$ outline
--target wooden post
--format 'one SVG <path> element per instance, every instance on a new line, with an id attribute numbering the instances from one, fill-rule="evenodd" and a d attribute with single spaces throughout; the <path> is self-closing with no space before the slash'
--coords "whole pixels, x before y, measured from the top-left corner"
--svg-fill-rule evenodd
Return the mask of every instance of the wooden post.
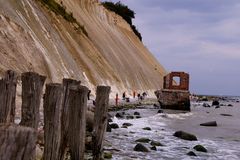
<path id="1" fill-rule="evenodd" d="M 61 115 L 61 111 L 63 96 L 63 89 L 62 85 L 58 84 L 47 84 L 46 87 L 46 91 L 44 97 L 44 102 L 43 106 L 44 110 L 44 140 L 45 144 L 44 145 L 44 149 L 43 160 L 59 160 L 60 158 L 59 152 L 60 144 L 61 126 L 60 119 Z"/>
<path id="2" fill-rule="evenodd" d="M 21 75 L 22 83 L 22 119 L 20 123 L 20 125 L 21 125 L 38 129 L 38 125 L 40 117 L 39 109 L 41 100 L 43 87 L 46 77 L 45 77 L 33 72 L 26 72 Z"/>
<path id="3" fill-rule="evenodd" d="M 106 129 L 107 125 L 107 116 L 109 100 L 109 96 L 111 88 L 108 86 L 99 86 L 97 87 L 96 98 L 96 105 L 94 119 L 93 139 L 93 160 L 99 160 L 101 159 L 102 151 L 102 146 Z"/>
<path id="4" fill-rule="evenodd" d="M 36 145 L 37 135 L 35 130 L 31 128 L 13 125 L 8 125 L 2 124 L 0 127 L 0 159 L 3 160 L 30 160 L 32 156 L 33 157 L 34 157 Z"/>
<path id="5" fill-rule="evenodd" d="M 62 117 L 61 118 L 61 131 L 60 148 L 60 159 L 63 160 L 66 152 L 67 145 L 69 144 L 68 139 L 69 121 L 69 97 L 69 88 L 72 86 L 79 86 L 81 82 L 71 79 L 63 79 L 63 86 L 64 90 L 63 97 Z"/>
<path id="6" fill-rule="evenodd" d="M 71 160 L 84 160 L 85 140 L 86 124 L 86 120 L 87 100 L 87 96 L 89 89 L 86 87 L 82 86 L 76 87 L 76 86 L 70 88 L 70 112 L 69 117 L 70 115 L 69 121 L 71 125 L 69 125 L 69 144 L 70 150 Z"/>
<path id="7" fill-rule="evenodd" d="M 4 78 L 0 80 L 0 123 L 7 123 L 14 122 L 15 114 L 15 109 L 16 103 L 15 105 L 16 95 L 17 77 L 17 76 L 16 72 L 9 70 L 7 71 L 6 72 Z"/>

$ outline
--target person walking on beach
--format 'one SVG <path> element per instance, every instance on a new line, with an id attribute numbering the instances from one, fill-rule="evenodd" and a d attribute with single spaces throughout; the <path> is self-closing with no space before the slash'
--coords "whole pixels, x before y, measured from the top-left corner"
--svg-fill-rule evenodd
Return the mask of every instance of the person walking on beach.
<path id="1" fill-rule="evenodd" d="M 115 104 L 117 107 L 118 105 L 118 93 L 116 93 Z"/>
<path id="2" fill-rule="evenodd" d="M 126 95 L 125 91 L 122 96 L 122 99 L 125 100 L 126 96 Z"/>
<path id="3" fill-rule="evenodd" d="M 140 99 L 141 94 L 139 92 L 137 96 L 138 98 L 139 101 Z"/>

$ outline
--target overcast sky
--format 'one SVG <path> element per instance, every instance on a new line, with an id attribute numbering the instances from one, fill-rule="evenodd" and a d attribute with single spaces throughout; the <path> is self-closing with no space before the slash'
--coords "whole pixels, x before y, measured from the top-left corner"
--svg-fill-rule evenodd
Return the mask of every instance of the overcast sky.
<path id="1" fill-rule="evenodd" d="M 190 84 L 191 92 L 202 94 L 227 95 L 240 95 L 240 0 L 121 0 L 121 2 L 128 5 L 136 13 L 134 23 L 142 34 L 143 42 L 147 47 L 155 56 L 162 65 L 169 71 L 184 71 L 190 73 Z M 120 0 L 112 0 L 114 3 Z"/>

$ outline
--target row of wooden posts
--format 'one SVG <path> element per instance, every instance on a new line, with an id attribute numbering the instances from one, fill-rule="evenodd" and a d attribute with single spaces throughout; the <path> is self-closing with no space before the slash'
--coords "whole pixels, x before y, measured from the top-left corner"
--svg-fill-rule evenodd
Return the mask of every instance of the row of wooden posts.
<path id="1" fill-rule="evenodd" d="M 62 84 L 53 83 L 47 84 L 43 98 L 44 120 L 44 147 L 43 160 L 63 160 L 66 153 L 66 148 L 69 147 L 71 159 L 74 160 L 83 160 L 84 158 L 86 122 L 87 96 L 89 90 L 86 86 L 81 86 L 79 81 L 71 79 L 64 79 Z M 0 160 L 24 160 L 35 159 L 35 152 L 37 137 L 37 132 L 40 116 L 39 110 L 43 92 L 44 85 L 46 77 L 33 72 L 21 73 L 22 89 L 22 112 L 21 121 L 19 125 L 14 124 L 15 115 L 16 99 L 17 76 L 16 72 L 8 70 L 0 81 Z M 107 113 L 109 100 L 110 88 L 109 86 L 97 86 L 93 132 L 93 159 L 98 160 L 100 159 L 102 152 L 102 145 L 107 123 Z"/>

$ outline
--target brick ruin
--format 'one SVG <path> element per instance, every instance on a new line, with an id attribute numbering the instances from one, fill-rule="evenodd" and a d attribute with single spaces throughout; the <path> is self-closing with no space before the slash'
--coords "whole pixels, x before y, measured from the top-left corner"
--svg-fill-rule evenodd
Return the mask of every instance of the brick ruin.
<path id="1" fill-rule="evenodd" d="M 172 72 L 168 74 L 169 75 L 164 76 L 164 81 L 163 88 L 165 89 L 182 90 L 189 90 L 189 74 L 184 72 Z M 174 82 L 174 77 L 178 77 L 179 79 L 179 84 L 176 84 L 176 82 Z"/>
<path id="2" fill-rule="evenodd" d="M 164 80 L 163 89 L 156 91 L 155 93 L 157 97 L 160 104 L 161 108 L 165 109 L 184 110 L 190 111 L 190 100 L 189 95 L 190 97 L 189 88 L 189 74 L 184 72 L 172 72 L 165 76 L 164 75 Z M 179 81 L 176 81 L 175 78 L 178 78 Z"/>

